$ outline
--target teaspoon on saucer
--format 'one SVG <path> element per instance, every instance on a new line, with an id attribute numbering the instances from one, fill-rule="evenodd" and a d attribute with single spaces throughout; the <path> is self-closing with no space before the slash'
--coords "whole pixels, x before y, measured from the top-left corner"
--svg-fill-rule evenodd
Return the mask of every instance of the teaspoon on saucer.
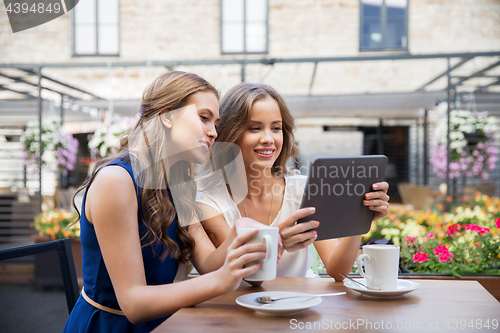
<path id="1" fill-rule="evenodd" d="M 303 302 L 316 297 L 331 296 L 337 296 L 344 295 L 347 293 L 345 292 L 342 292 L 338 293 L 323 294 L 311 295 L 306 295 L 292 296 L 277 298 L 274 299 L 270 296 L 261 296 L 256 298 L 257 302 L 265 304 L 269 304 L 280 300 L 294 298 L 306 298 L 305 300 L 301 300 L 301 302 Z"/>
<path id="2" fill-rule="evenodd" d="M 381 290 L 380 288 L 374 287 L 369 288 L 365 285 L 357 281 L 352 278 L 345 275 L 341 273 L 338 274 L 341 275 L 341 276 L 350 280 L 359 285 L 360 285 L 368 290 Z"/>

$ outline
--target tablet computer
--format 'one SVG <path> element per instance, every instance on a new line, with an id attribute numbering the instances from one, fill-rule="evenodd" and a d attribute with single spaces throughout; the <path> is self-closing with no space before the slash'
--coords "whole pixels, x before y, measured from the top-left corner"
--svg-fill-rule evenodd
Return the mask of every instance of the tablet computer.
<path id="1" fill-rule="evenodd" d="M 304 191 L 300 207 L 316 207 L 314 214 L 299 220 L 298 223 L 316 220 L 321 223 L 316 230 L 318 234 L 317 240 L 321 240 L 365 234 L 369 231 L 375 213 L 363 204 L 365 194 L 373 191 L 372 185 L 383 180 L 387 163 L 387 157 L 383 155 L 368 155 L 352 157 L 321 157 L 313 160 L 309 169 L 307 182 Z"/>

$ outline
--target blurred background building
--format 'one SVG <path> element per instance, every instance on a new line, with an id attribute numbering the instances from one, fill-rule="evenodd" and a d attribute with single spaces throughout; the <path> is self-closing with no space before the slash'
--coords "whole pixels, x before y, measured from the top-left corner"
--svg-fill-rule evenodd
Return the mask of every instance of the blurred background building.
<path id="1" fill-rule="evenodd" d="M 0 185 L 6 192 L 28 187 L 31 193 L 38 190 L 38 175 L 26 173 L 23 167 L 19 138 L 28 121 L 38 119 L 38 66 L 42 66 L 43 116 L 61 116 L 64 128 L 80 141 L 78 168 L 65 179 L 64 186 L 76 186 L 83 181 L 93 160 L 87 145 L 89 136 L 105 120 L 117 115 L 132 116 L 137 113 L 143 89 L 159 74 L 172 70 L 182 70 L 196 73 L 214 83 L 222 93 L 242 81 L 267 83 L 283 94 L 297 121 L 297 142 L 301 150 L 299 164 L 305 165 L 316 156 L 384 154 L 390 157 L 385 179 L 391 184 L 390 196 L 399 201 L 398 183 L 428 184 L 434 192 L 443 181 L 434 174 L 428 162 L 428 145 L 435 123 L 445 116 L 448 84 L 447 69 L 451 66 L 452 84 L 460 83 L 453 100 L 457 108 L 470 108 L 500 116 L 499 57 L 484 52 L 500 52 L 500 0 L 300 0 L 174 0 L 168 1 L 80 0 L 74 10 L 46 24 L 13 34 L 4 6 L 0 6 Z M 44 173 L 42 194 L 52 195 L 58 178 L 55 174 Z M 488 181 L 500 188 L 500 169 L 497 164 Z M 469 185 L 479 185 L 483 179 L 466 180 Z"/>

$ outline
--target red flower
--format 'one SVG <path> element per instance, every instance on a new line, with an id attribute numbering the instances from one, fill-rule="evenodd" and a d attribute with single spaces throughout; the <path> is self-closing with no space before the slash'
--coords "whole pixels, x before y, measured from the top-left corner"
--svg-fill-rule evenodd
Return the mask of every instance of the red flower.
<path id="1" fill-rule="evenodd" d="M 408 246 L 413 246 L 415 245 L 414 240 L 418 237 L 416 236 L 408 236 L 404 238 L 408 241 Z"/>
<path id="2" fill-rule="evenodd" d="M 437 257 L 441 255 L 447 254 L 449 253 L 449 249 L 445 246 L 447 245 L 440 245 L 435 248 L 433 252 L 434 252 L 435 256 Z"/>
<path id="3" fill-rule="evenodd" d="M 460 225 L 458 223 L 454 223 L 456 224 L 453 224 L 448 227 L 446 232 L 447 236 L 453 236 L 455 233 L 459 233 L 460 231 Z"/>
<path id="4" fill-rule="evenodd" d="M 473 224 L 466 224 L 468 225 L 463 225 L 463 226 L 467 232 L 468 231 L 476 232 L 480 230 L 478 225 Z"/>
<path id="5" fill-rule="evenodd" d="M 464 225 L 465 229 L 473 232 L 477 232 L 481 235 L 483 235 L 490 232 L 490 229 L 485 227 L 483 227 L 473 224 L 467 224 L 469 225 Z"/>
<path id="6" fill-rule="evenodd" d="M 480 247 L 481 245 L 476 243 L 475 245 L 474 243 L 475 247 Z"/>
<path id="7" fill-rule="evenodd" d="M 439 262 L 445 262 L 454 257 L 454 255 L 452 253 L 448 252 L 443 254 L 442 254 L 439 259 Z"/>
<path id="8" fill-rule="evenodd" d="M 414 263 L 419 262 L 417 263 L 422 263 L 429 260 L 428 254 L 426 253 L 417 252 L 413 257 L 413 261 Z"/>
<path id="9" fill-rule="evenodd" d="M 500 229 L 500 219 L 499 217 L 496 221 L 496 227 Z"/>
<path id="10" fill-rule="evenodd" d="M 486 233 L 490 233 L 490 229 L 485 227 L 480 227 L 481 229 L 479 230 L 479 234 L 482 235 L 484 235 Z"/>

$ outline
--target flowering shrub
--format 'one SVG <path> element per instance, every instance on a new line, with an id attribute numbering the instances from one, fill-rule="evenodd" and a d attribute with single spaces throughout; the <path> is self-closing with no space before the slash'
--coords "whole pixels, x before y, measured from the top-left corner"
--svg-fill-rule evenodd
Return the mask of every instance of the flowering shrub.
<path id="1" fill-rule="evenodd" d="M 484 179 L 488 179 L 490 170 L 494 170 L 498 152 L 498 149 L 494 146 L 496 127 L 494 118 L 488 116 L 487 112 L 472 113 L 471 111 L 459 110 L 454 110 L 450 112 L 450 178 L 457 178 L 463 174 L 467 177 L 476 176 L 480 176 Z M 431 148 L 431 156 L 430 163 L 432 164 L 434 172 L 440 177 L 445 178 L 447 166 L 447 119 L 444 119 L 436 128 Z"/>
<path id="2" fill-rule="evenodd" d="M 453 207 L 449 213 L 444 213 L 441 207 L 436 207 L 432 210 L 420 211 L 390 209 L 389 215 L 373 223 L 370 232 L 362 237 L 364 242 L 385 238 L 394 244 L 401 246 L 401 265 L 410 273 L 441 273 L 459 276 L 465 274 L 487 274 L 500 275 L 500 199 L 486 196 L 477 192 L 466 204 Z"/>
<path id="3" fill-rule="evenodd" d="M 100 126 L 90 138 L 88 146 L 97 156 L 104 157 L 111 153 L 115 153 L 118 147 L 120 138 L 122 135 L 133 129 L 138 120 L 138 116 L 133 117 L 116 117 L 109 121 L 103 122 Z"/>
<path id="4" fill-rule="evenodd" d="M 70 134 L 64 133 L 57 118 L 51 118 L 46 120 L 42 124 L 42 165 L 47 167 L 51 170 L 58 170 L 66 175 L 69 170 L 74 170 L 76 162 L 79 142 Z M 29 121 L 27 127 L 21 138 L 23 145 L 23 156 L 24 164 L 34 170 L 38 164 L 39 148 L 39 125 L 38 121 Z"/>
<path id="5" fill-rule="evenodd" d="M 55 240 L 55 239 L 68 238 L 80 237 L 80 224 L 78 222 L 68 227 L 71 224 L 76 220 L 78 216 L 76 212 L 69 212 L 65 210 L 56 208 L 56 209 L 49 210 L 41 213 L 34 219 L 33 228 L 36 229 L 41 237 L 48 236 Z"/>

